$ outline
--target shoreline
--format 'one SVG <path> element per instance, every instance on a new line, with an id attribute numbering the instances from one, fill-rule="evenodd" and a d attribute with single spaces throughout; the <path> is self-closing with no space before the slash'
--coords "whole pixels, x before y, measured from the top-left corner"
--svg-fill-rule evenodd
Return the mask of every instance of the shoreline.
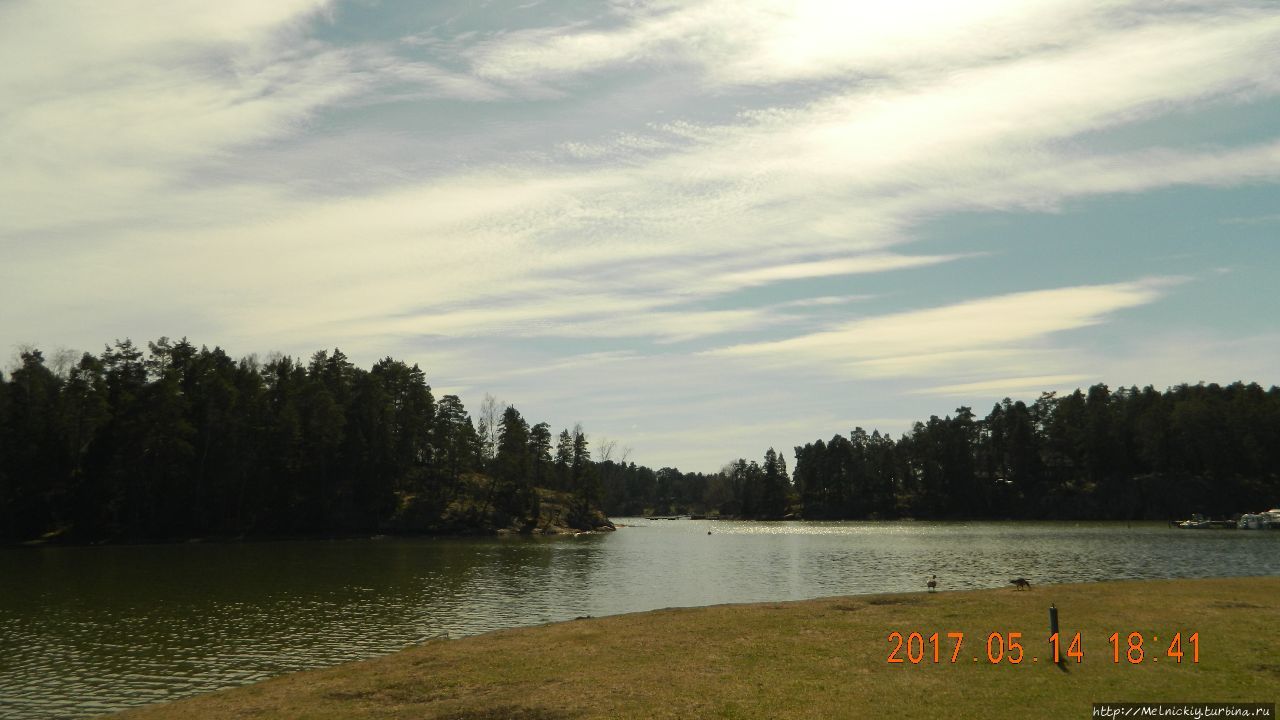
<path id="1" fill-rule="evenodd" d="M 840 596 L 808 600 L 665 609 L 502 630 L 451 640 L 435 640 L 378 658 L 283 675 L 253 684 L 131 710 L 110 717 L 151 719 L 273 717 L 344 718 L 520 718 L 851 717 L 902 712 L 909 717 L 942 712 L 948 717 L 1087 717 L 1091 702 L 1134 701 L 1272 702 L 1280 693 L 1280 655 L 1275 651 L 1274 620 L 1280 616 L 1280 575 L 1184 580 L 1128 580 L 998 589 Z M 1047 608 L 1052 602 L 1060 613 L 1063 635 L 1082 633 L 1082 658 L 1062 671 L 1047 660 Z M 925 654 L 922 663 L 891 663 L 891 632 L 940 634 L 941 663 L 932 662 L 933 645 L 909 646 Z M 1146 645 L 1142 663 L 1129 663 L 1124 638 L 1138 632 Z M 950 632 L 963 632 L 960 662 L 951 663 Z M 1014 635 L 1036 662 L 1012 663 Z M 1176 631 L 1186 662 L 1177 662 L 1166 645 Z M 1119 633 L 1121 663 L 1112 662 L 1111 632 Z M 1199 658 L 1190 662 L 1193 633 Z"/>
<path id="2" fill-rule="evenodd" d="M 610 532 L 622 527 L 635 527 L 634 523 L 617 521 L 640 520 L 655 521 L 643 516 L 617 516 L 608 518 L 613 527 L 602 526 L 587 530 L 560 525 L 519 530 L 508 527 L 476 527 L 453 531 L 415 532 L 376 530 L 361 532 L 248 535 L 210 535 L 199 537 L 135 539 L 115 538 L 92 540 L 61 539 L 57 537 L 0 541 L 0 548 L 102 547 L 202 544 L 221 544 L 398 539 L 453 539 L 507 537 L 557 537 Z M 724 516 L 698 519 L 691 522 L 760 522 L 775 523 L 792 522 L 822 524 L 850 522 L 863 523 L 942 523 L 946 524 L 985 523 L 1081 524 L 1096 525 L 1122 524 L 1129 526 L 1166 527 L 1179 530 L 1170 521 L 1156 520 L 1038 519 L 981 518 L 971 519 L 923 519 L 917 518 L 873 519 L 810 519 L 800 518 L 763 520 Z M 661 522 L 680 522 L 662 517 Z M 1250 531 L 1250 535 L 1262 531 Z"/>
<path id="3" fill-rule="evenodd" d="M 238 544 L 251 543 L 302 542 L 331 542 L 359 540 L 410 539 L 455 539 L 509 537 L 557 537 L 599 533 L 613 531 L 598 528 L 593 530 L 582 530 L 566 527 L 557 527 L 549 529 L 539 528 L 526 532 L 503 528 L 456 532 L 418 533 L 387 532 L 318 534 L 277 535 L 211 536 L 169 539 L 111 539 L 91 541 L 63 541 L 41 539 L 0 543 L 0 548 L 74 548 L 107 547 Z"/>

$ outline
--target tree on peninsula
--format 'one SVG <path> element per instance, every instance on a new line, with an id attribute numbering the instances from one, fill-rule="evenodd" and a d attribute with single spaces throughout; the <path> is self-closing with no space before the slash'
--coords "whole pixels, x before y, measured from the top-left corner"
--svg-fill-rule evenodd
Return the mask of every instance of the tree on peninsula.
<path id="1" fill-rule="evenodd" d="M 355 366 L 341 350 L 319 351 L 303 362 L 287 356 L 232 358 L 222 350 L 162 337 L 142 349 L 126 338 L 52 370 L 39 349 L 24 349 L 8 378 L 0 372 L 0 539 L 173 539 L 210 536 L 245 536 L 382 532 L 486 532 L 504 528 L 533 530 L 577 521 L 584 530 L 607 524 L 591 492 L 557 493 L 550 454 L 550 430 L 546 422 L 530 427 L 513 406 L 498 415 L 491 458 L 460 398 L 448 394 L 436 401 L 422 369 L 387 356 L 368 369 Z M 567 482 L 589 491 L 590 461 L 580 426 L 571 440 Z"/>

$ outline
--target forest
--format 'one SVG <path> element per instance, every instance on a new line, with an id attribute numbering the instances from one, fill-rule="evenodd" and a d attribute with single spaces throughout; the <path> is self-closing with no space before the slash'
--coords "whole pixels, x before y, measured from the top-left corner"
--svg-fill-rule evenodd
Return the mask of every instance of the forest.
<path id="1" fill-rule="evenodd" d="M 454 394 L 435 399 L 421 369 L 387 357 L 366 370 L 354 366 L 340 350 L 316 352 L 305 364 L 289 357 L 231 359 L 223 350 L 162 338 L 142 350 L 126 339 L 108 347 L 99 355 L 57 356 L 52 368 L 38 349 L 24 349 L 9 377 L 0 376 L 0 538 L 9 540 L 56 539 L 76 542 L 388 532 L 483 532 L 506 528 L 528 531 L 548 522 L 589 530 L 608 522 L 598 510 L 599 489 L 586 436 L 580 426 L 554 436 L 548 423 L 528 424 L 516 409 L 486 397 L 477 425 Z"/>
<path id="2" fill-rule="evenodd" d="M 771 447 L 759 462 L 739 459 L 712 473 L 648 468 L 615 456 L 616 442 L 598 442 L 596 460 L 581 425 L 555 433 L 545 421 L 530 425 L 516 409 L 487 395 L 474 420 L 456 395 L 434 397 L 421 368 L 387 357 L 367 370 L 354 366 L 340 350 L 315 352 L 305 363 L 286 356 L 231 358 L 222 350 L 161 338 L 143 349 L 119 340 L 98 355 L 59 353 L 49 362 L 38 349 L 24 349 L 9 376 L 0 375 L 0 539 L 73 541 L 178 539 L 360 533 L 457 533 L 600 527 L 611 516 L 692 513 L 756 519 L 1168 519 L 1198 513 L 1223 517 L 1280 505 L 1280 388 L 1241 383 L 1110 389 L 1101 384 L 1067 394 L 1044 393 L 1031 405 L 1005 398 L 981 419 L 968 407 L 918 423 L 897 439 L 860 428 L 794 448 L 793 465 Z"/>
<path id="3" fill-rule="evenodd" d="M 1196 512 L 1219 518 L 1280 506 L 1280 388 L 1238 382 L 1223 386 L 1215 384 L 1179 385 L 1160 392 L 1149 386 L 1110 389 L 1103 383 L 1065 395 L 1044 392 L 1032 405 L 1004 398 L 982 419 L 966 406 L 951 415 L 917 423 L 898 439 L 859 428 L 794 448 L 794 470 L 788 479 L 785 460 L 770 447 L 761 463 L 739 459 L 712 475 L 607 463 L 600 466 L 606 512 L 619 515 L 703 513 L 752 518 L 857 519 L 1173 519 Z"/>

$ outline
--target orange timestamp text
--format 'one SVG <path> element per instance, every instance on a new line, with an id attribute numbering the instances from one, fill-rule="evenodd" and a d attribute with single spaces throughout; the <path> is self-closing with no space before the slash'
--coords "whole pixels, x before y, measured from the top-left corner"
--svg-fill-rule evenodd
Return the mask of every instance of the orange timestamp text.
<path id="1" fill-rule="evenodd" d="M 888 664 L 956 663 L 972 657 L 972 662 L 979 662 L 983 655 L 988 663 L 1020 665 L 1026 662 L 1037 663 L 1041 661 L 1040 655 L 1029 655 L 1024 647 L 1024 634 L 1016 631 L 992 632 L 986 635 L 985 654 L 964 655 L 965 632 L 935 632 L 931 633 L 891 631 L 888 635 L 889 651 L 887 659 Z M 1141 632 L 1122 633 L 1117 630 L 1107 638 L 1110 649 L 1109 658 L 1114 664 L 1131 664 L 1156 663 L 1162 659 L 1180 664 L 1185 660 L 1191 663 L 1199 663 L 1200 632 L 1194 632 L 1184 636 L 1183 631 L 1175 632 L 1167 646 L 1160 642 L 1159 635 L 1151 635 L 1149 643 Z M 1065 661 L 1084 662 L 1085 644 L 1080 631 L 1071 635 L 1053 633 L 1046 638 L 1049 649 L 1043 661 L 1059 664 Z"/>

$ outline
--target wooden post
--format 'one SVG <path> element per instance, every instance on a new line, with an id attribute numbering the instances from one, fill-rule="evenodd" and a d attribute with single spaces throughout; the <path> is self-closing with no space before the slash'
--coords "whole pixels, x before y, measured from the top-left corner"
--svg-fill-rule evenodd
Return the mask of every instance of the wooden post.
<path id="1" fill-rule="evenodd" d="M 1050 635 L 1058 634 L 1058 644 L 1059 650 L 1064 638 L 1059 633 L 1059 627 L 1058 612 L 1056 606 L 1051 604 L 1049 609 Z M 1065 669 L 1065 661 L 1060 651 L 1056 662 L 1060 669 Z"/>

